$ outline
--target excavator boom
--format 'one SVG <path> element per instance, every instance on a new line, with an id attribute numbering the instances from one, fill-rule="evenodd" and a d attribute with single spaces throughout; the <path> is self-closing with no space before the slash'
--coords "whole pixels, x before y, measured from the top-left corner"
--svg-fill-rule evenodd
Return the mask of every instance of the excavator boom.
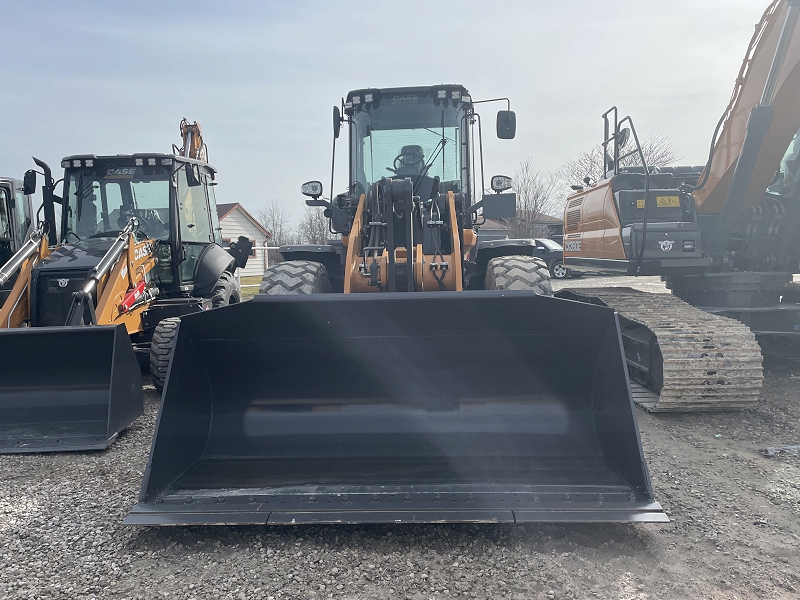
<path id="1" fill-rule="evenodd" d="M 746 137 L 751 113 L 756 106 L 771 105 L 774 112 L 773 123 L 763 141 L 749 181 L 747 185 L 741 210 L 745 210 L 761 201 L 791 140 L 800 127 L 800 35 L 791 35 L 796 20 L 786 20 L 791 10 L 800 11 L 794 1 L 774 0 L 766 10 L 749 45 L 744 59 L 714 147 L 711 164 L 701 178 L 704 184 L 692 193 L 700 215 L 720 214 L 730 193 L 733 176 Z M 792 27 L 787 32 L 790 38 L 783 52 L 779 53 L 779 42 L 787 27 Z M 774 76 L 771 85 L 767 86 L 775 59 L 780 58 L 781 68 Z"/>

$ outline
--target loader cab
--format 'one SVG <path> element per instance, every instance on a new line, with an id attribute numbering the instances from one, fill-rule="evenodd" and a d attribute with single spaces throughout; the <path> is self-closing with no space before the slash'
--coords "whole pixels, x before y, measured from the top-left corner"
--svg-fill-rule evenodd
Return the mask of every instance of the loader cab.
<path id="1" fill-rule="evenodd" d="M 345 105 L 345 114 L 349 116 L 350 146 L 350 187 L 357 196 L 366 192 L 370 186 L 384 178 L 412 178 L 415 194 L 426 199 L 431 197 L 434 182 L 438 182 L 438 190 L 458 193 L 469 189 L 467 146 L 469 119 L 472 109 L 467 90 L 459 85 L 440 88 L 425 88 L 367 89 L 349 92 Z"/>
<path id="2" fill-rule="evenodd" d="M 83 155 L 66 157 L 61 163 L 65 170 L 61 222 L 61 242 L 94 255 L 103 253 L 131 217 L 139 218 L 139 235 L 156 241 L 158 262 L 152 273 L 159 290 L 168 297 L 191 294 L 196 272 L 205 250 L 212 244 L 221 245 L 221 234 L 218 221 L 213 186 L 215 170 L 204 162 L 167 154 L 136 154 L 112 156 Z"/>

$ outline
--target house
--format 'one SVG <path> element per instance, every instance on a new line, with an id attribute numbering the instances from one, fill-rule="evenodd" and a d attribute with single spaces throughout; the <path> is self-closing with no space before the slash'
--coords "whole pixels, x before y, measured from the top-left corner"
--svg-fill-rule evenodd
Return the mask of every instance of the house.
<path id="1" fill-rule="evenodd" d="M 271 234 L 239 203 L 217 204 L 217 210 L 223 242 L 223 247 L 228 247 L 231 241 L 235 241 L 241 236 L 247 237 L 255 245 L 245 269 L 239 271 L 239 275 L 243 277 L 254 276 L 262 276 L 267 267 L 266 252 L 255 248 L 269 246 L 268 242 L 271 238 Z"/>

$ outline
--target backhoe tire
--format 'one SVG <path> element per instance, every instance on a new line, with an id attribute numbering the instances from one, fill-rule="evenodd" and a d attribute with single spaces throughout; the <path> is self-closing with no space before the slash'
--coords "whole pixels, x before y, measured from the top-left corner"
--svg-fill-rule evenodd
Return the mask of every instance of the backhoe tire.
<path id="1" fill-rule="evenodd" d="M 529 256 L 506 256 L 491 259 L 487 266 L 484 286 L 484 290 L 531 290 L 540 295 L 547 296 L 553 295 L 549 271 L 547 265 L 539 259 Z"/>
<path id="2" fill-rule="evenodd" d="M 241 290 L 236 279 L 232 273 L 226 271 L 221 274 L 213 289 L 211 297 L 212 301 L 212 307 L 215 308 L 226 306 L 237 303 L 241 301 Z"/>
<path id="3" fill-rule="evenodd" d="M 180 319 L 179 317 L 170 317 L 160 321 L 153 332 L 150 348 L 150 372 L 152 381 L 157 391 L 161 393 L 164 386 L 170 359 L 173 351 Z"/>
<path id="4" fill-rule="evenodd" d="M 279 295 L 331 293 L 331 287 L 329 275 L 325 267 L 320 263 L 312 261 L 297 260 L 278 263 L 269 267 L 264 274 L 259 289 L 259 294 Z"/>

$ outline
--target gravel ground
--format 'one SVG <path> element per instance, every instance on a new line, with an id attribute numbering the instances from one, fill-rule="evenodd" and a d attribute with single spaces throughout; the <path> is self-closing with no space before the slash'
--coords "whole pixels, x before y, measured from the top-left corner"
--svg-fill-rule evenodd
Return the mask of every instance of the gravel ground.
<path id="1" fill-rule="evenodd" d="M 108 451 L 70 454 L 0 456 L 0 598 L 147 598 L 315 599 L 588 598 L 652 600 L 670 598 L 751 599 L 800 597 L 800 458 L 789 456 L 765 457 L 758 450 L 771 445 L 800 444 L 798 388 L 800 364 L 767 360 L 765 392 L 759 406 L 743 413 L 674 415 L 637 414 L 657 499 L 664 505 L 673 522 L 665 525 L 535 525 L 344 526 L 143 528 L 121 527 L 120 522 L 136 500 L 151 441 L 159 400 L 146 379 L 146 413 Z M 589 276 L 566 282 L 572 286 L 630 282 Z M 640 278 L 636 285 L 657 285 Z"/>

